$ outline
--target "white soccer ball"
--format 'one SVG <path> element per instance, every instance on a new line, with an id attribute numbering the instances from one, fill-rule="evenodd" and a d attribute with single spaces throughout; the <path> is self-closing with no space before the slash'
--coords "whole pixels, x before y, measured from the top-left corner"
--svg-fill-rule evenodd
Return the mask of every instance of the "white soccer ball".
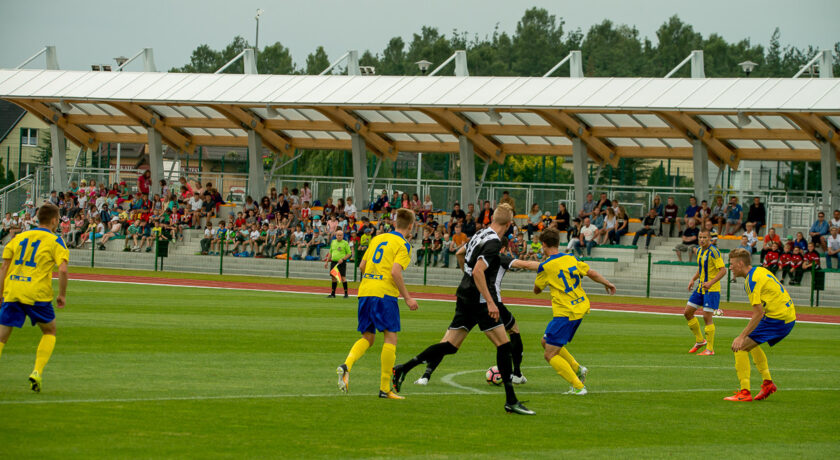
<path id="1" fill-rule="evenodd" d="M 718 309 L 714 311 L 713 316 L 724 316 L 724 312 L 722 309 Z"/>
<path id="2" fill-rule="evenodd" d="M 497 366 L 492 366 L 487 370 L 485 375 L 487 383 L 493 385 L 501 385 L 502 381 L 502 376 Z"/>

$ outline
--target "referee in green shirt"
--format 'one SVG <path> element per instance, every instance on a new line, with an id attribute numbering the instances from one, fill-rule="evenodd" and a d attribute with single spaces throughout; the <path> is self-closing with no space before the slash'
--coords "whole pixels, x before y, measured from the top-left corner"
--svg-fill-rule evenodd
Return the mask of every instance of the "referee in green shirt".
<path id="1" fill-rule="evenodd" d="M 351 256 L 352 251 L 349 244 L 344 238 L 343 230 L 340 229 L 335 231 L 335 237 L 331 242 L 329 251 L 326 257 L 325 269 L 329 265 L 332 280 L 331 289 L 331 293 L 327 298 L 335 298 L 335 296 L 338 280 L 332 273 L 333 268 L 336 268 L 339 273 L 344 291 L 344 297 L 348 299 L 348 285 L 346 279 L 346 262 Z"/>

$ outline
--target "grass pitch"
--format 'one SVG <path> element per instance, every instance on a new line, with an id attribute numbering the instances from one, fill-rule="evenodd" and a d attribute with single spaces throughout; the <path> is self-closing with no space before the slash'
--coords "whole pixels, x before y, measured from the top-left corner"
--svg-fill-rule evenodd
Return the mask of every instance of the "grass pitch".
<path id="1" fill-rule="evenodd" d="M 72 458 L 155 457 L 314 457 L 553 458 L 579 456 L 621 458 L 660 457 L 827 458 L 840 456 L 840 382 L 840 329 L 837 325 L 798 324 L 791 335 L 767 354 L 779 391 L 764 402 L 732 403 L 721 400 L 738 387 L 729 345 L 747 321 L 734 319 L 717 320 L 717 356 L 701 357 L 686 354 L 693 340 L 681 316 L 592 312 L 584 321 L 569 349 L 590 370 L 585 397 L 560 395 L 568 386 L 543 360 L 539 340 L 551 313 L 546 308 L 513 307 L 525 344 L 524 372 L 529 382 L 517 390 L 537 417 L 505 415 L 503 389 L 484 384 L 483 371 L 495 363 L 495 352 L 488 340 L 475 330 L 457 355 L 446 358 L 427 387 L 404 384 L 405 402 L 377 399 L 380 341 L 353 367 L 350 396 L 337 393 L 334 371 L 356 339 L 356 299 L 328 299 L 313 295 L 70 281 L 67 310 L 58 313 L 58 339 L 55 352 L 45 372 L 43 393 L 34 395 L 26 385 L 40 333 L 34 327 L 14 332 L 0 359 L 0 434 L 5 458 L 52 457 Z M 403 310 L 397 363 L 439 340 L 451 318 L 454 304 L 426 301 L 416 313 Z M 753 368 L 753 388 L 757 391 L 761 375 Z M 412 382 L 423 370 L 418 367 L 409 377 Z"/>

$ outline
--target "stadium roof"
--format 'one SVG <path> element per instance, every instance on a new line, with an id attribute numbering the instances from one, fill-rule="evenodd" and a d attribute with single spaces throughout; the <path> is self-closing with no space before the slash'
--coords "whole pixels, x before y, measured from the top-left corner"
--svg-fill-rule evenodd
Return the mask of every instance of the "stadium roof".
<path id="1" fill-rule="evenodd" d="M 458 77 L 352 76 L 310 76 L 32 70 L 0 70 L 0 96 L 62 127 L 75 143 L 92 148 L 106 142 L 147 143 L 146 127 L 155 127 L 169 146 L 192 154 L 197 146 L 246 146 L 248 128 L 260 133 L 266 146 L 275 152 L 291 155 L 295 149 L 351 149 L 351 132 L 363 136 L 369 149 L 379 156 L 393 157 L 399 152 L 459 152 L 458 135 L 472 140 L 478 156 L 500 162 L 507 154 L 572 155 L 572 137 L 580 137 L 596 161 L 616 165 L 619 158 L 692 158 L 692 139 L 700 139 L 707 147 L 714 162 L 736 167 L 740 160 L 820 160 L 819 141 L 828 140 L 840 152 L 840 79 L 727 79 Z"/>

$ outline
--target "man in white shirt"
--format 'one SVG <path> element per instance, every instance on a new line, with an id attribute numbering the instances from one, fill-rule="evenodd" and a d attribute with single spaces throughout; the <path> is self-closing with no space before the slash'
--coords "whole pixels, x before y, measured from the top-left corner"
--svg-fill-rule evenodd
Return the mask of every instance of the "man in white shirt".
<path id="1" fill-rule="evenodd" d="M 195 228 L 200 228 L 201 210 L 203 202 L 198 192 L 194 192 L 192 197 L 188 201 L 189 210 L 191 211 L 192 215 L 192 226 Z"/>
<path id="2" fill-rule="evenodd" d="M 833 217 L 829 223 L 830 227 L 839 228 L 840 228 L 840 210 L 835 210 L 833 213 Z"/>
<path id="3" fill-rule="evenodd" d="M 595 225 L 592 225 L 589 217 L 585 217 L 582 225 L 580 229 L 580 237 L 574 241 L 573 250 L 579 254 L 582 258 L 583 254 L 582 247 L 585 246 L 587 250 L 587 256 L 591 254 L 592 247 L 597 246 L 595 239 L 595 235 L 598 229 Z"/>
<path id="4" fill-rule="evenodd" d="M 353 203 L 353 198 L 351 197 L 347 197 L 347 199 L 345 207 L 343 211 L 345 215 L 348 219 L 352 217 L 352 218 L 356 219 L 356 212 L 357 210 Z"/>
<path id="5" fill-rule="evenodd" d="M 829 235 L 826 238 L 826 246 L 827 246 L 825 255 L 826 259 L 826 268 L 830 269 L 833 268 L 831 262 L 833 258 L 837 263 L 837 268 L 840 268 L 840 234 L 840 227 L 831 227 Z"/>

